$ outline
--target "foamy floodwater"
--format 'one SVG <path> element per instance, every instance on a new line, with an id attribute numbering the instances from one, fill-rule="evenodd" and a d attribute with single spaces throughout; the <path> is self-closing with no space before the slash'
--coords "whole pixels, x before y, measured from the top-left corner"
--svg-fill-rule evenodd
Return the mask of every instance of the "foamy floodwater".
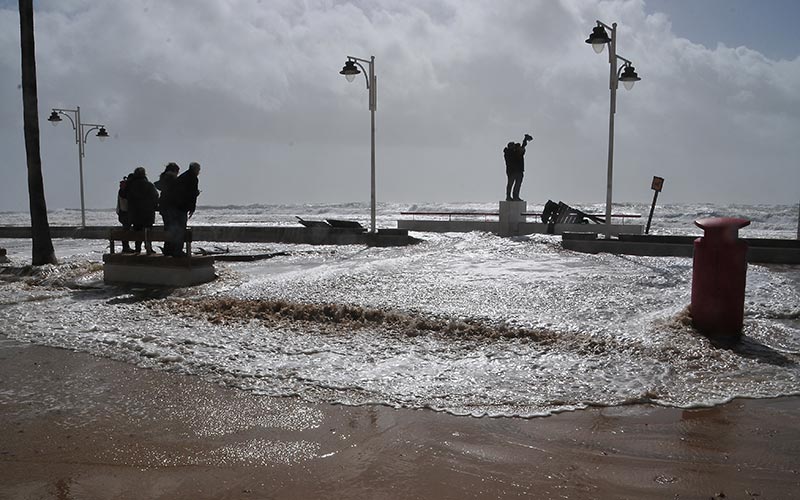
<path id="1" fill-rule="evenodd" d="M 561 250 L 558 238 L 543 235 L 511 239 L 480 233 L 423 235 L 423 244 L 402 248 L 244 244 L 224 244 L 235 252 L 285 252 L 271 259 L 247 263 L 217 262 L 219 279 L 205 285 L 177 290 L 129 289 L 102 285 L 102 241 L 58 240 L 55 245 L 62 264 L 29 271 L 6 272 L 0 281 L 0 323 L 3 333 L 14 339 L 94 353 L 152 368 L 182 372 L 264 394 L 300 396 L 304 400 L 434 409 L 460 414 L 533 416 L 596 405 L 619 405 L 642 402 L 684 407 L 713 405 L 738 397 L 770 397 L 800 393 L 800 269 L 790 266 L 748 266 L 743 343 L 734 349 L 716 348 L 692 329 L 684 311 L 690 300 L 692 259 L 580 254 Z M 227 208 L 204 215 L 209 219 L 258 217 L 288 223 L 286 217 L 264 214 L 265 208 Z M 29 257 L 29 241 L 0 240 L 17 265 Z M 790 233 L 791 213 L 787 207 L 785 221 L 765 220 L 761 235 Z M 317 207 L 318 213 L 348 217 L 349 207 Z M 696 207 L 684 207 L 683 224 L 689 231 Z M 750 216 L 769 219 L 767 207 L 754 207 Z M 662 231 L 678 233 L 678 214 Z M 380 214 L 383 221 L 394 214 L 386 211 Z"/>

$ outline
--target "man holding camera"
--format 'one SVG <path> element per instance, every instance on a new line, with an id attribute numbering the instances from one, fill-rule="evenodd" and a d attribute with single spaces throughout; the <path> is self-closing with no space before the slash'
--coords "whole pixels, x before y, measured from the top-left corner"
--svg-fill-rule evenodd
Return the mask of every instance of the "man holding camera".
<path id="1" fill-rule="evenodd" d="M 519 193 L 524 174 L 524 158 L 527 143 L 533 140 L 532 136 L 525 134 L 522 144 L 519 143 L 509 142 L 506 148 L 503 149 L 506 168 L 507 179 L 506 196 L 506 201 L 524 201 L 519 198 Z"/>

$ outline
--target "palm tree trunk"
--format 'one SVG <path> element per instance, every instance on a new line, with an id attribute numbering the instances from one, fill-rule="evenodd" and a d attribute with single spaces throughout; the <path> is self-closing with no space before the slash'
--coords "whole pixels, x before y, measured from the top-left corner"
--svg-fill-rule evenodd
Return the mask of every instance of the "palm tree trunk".
<path id="1" fill-rule="evenodd" d="M 32 265 L 57 264 L 49 228 L 41 165 L 35 53 L 33 7 L 32 0 L 19 0 L 21 47 L 22 88 L 23 98 L 24 131 L 27 159 L 29 200 L 31 218 L 32 240 Z"/>

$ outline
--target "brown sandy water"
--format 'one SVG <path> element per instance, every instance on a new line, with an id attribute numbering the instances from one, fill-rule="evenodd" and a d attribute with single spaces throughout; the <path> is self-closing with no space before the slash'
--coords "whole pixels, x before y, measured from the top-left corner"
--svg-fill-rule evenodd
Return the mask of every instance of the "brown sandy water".
<path id="1" fill-rule="evenodd" d="M 296 398 L 270 398 L 206 383 L 197 378 L 150 370 L 79 353 L 3 340 L 0 344 L 0 499 L 62 499 L 157 498 L 169 499 L 316 498 L 792 498 L 800 488 L 800 399 L 740 400 L 710 409 L 683 410 L 641 405 L 592 409 L 533 419 L 460 417 L 424 410 L 401 410 L 371 405 L 352 407 L 305 403 Z"/>
<path id="2" fill-rule="evenodd" d="M 436 333 L 452 337 L 517 338 L 523 337 L 533 339 L 540 343 L 552 342 L 559 334 L 540 328 L 526 328 L 512 327 L 502 324 L 493 325 L 476 320 L 462 319 L 445 319 L 427 315 L 335 303 L 320 304 L 296 302 L 277 299 L 259 299 L 215 298 L 184 300 L 175 299 L 164 302 L 155 302 L 148 305 L 165 313 L 186 315 L 203 318 L 214 324 L 245 323 L 250 320 L 259 320 L 262 324 L 272 327 L 296 323 L 330 334 L 337 333 L 344 328 L 351 330 L 374 328 L 409 336 Z"/>

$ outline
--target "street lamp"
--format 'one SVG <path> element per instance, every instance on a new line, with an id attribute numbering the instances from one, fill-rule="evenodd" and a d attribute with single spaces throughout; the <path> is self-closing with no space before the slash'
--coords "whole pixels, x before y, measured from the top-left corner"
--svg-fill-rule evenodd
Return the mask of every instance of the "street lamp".
<path id="1" fill-rule="evenodd" d="M 616 41 L 617 37 L 616 28 L 616 22 L 609 26 L 597 19 L 597 24 L 585 42 L 591 44 L 596 53 L 601 53 L 607 43 L 609 47 L 610 83 L 609 144 L 608 151 L 607 185 L 605 219 L 606 227 L 606 238 L 610 238 L 611 232 L 611 216 L 612 194 L 613 168 L 614 126 L 614 118 L 616 106 L 616 93 L 620 80 L 627 91 L 631 90 L 636 81 L 641 79 L 636 72 L 632 62 L 616 53 Z M 620 68 L 618 60 L 622 60 L 624 63 Z M 605 29 L 612 31 L 610 37 Z"/>
<path id="2" fill-rule="evenodd" d="M 355 76 L 363 71 L 366 81 L 366 85 L 369 92 L 369 108 L 371 112 L 371 197 L 370 201 L 371 205 L 371 227 L 370 232 L 375 233 L 376 229 L 375 159 L 375 112 L 377 108 L 377 82 L 374 67 L 374 62 L 375 58 L 373 55 L 369 60 L 348 56 L 343 69 L 339 72 L 346 77 L 347 81 L 352 82 L 355 78 Z M 363 67 L 362 62 L 368 64 L 368 71 Z"/>
<path id="3" fill-rule="evenodd" d="M 94 130 L 98 130 L 96 136 L 102 141 L 109 137 L 104 125 L 85 123 L 81 123 L 80 110 L 79 106 L 74 109 L 67 109 L 53 108 L 50 116 L 48 120 L 54 126 L 61 122 L 62 120 L 60 115 L 66 116 L 70 121 L 75 132 L 75 140 L 78 145 L 81 211 L 81 227 L 85 227 L 84 181 L 83 176 L 83 159 L 85 155 L 85 146 L 89 133 Z"/>

